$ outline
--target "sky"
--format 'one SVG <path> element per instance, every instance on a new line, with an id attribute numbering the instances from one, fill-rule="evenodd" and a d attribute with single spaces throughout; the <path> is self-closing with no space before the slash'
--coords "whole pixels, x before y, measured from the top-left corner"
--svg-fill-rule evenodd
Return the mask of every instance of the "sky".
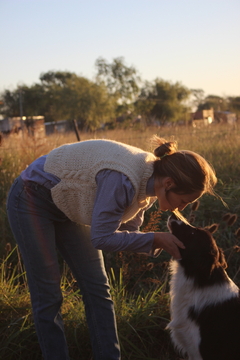
<path id="1" fill-rule="evenodd" d="M 6 89 L 13 90 L 24 84 L 29 86 L 40 82 L 39 78 L 41 74 L 50 71 L 69 71 L 92 80 L 96 74 L 95 60 L 100 57 L 111 63 L 115 57 L 123 57 L 126 65 L 136 67 L 143 81 L 153 81 L 157 78 L 174 83 L 178 82 L 190 89 L 202 89 L 206 95 L 231 96 L 240 96 L 240 0 L 234 0 L 44 0 L 0 0 L 0 93 Z"/>

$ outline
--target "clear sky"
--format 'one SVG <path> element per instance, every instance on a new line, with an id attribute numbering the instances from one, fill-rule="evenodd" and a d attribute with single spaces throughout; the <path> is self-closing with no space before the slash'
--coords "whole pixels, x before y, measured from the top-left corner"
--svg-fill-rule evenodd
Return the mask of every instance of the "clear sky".
<path id="1" fill-rule="evenodd" d="M 128 66 L 133 65 L 139 72 L 143 80 L 152 81 L 158 77 L 171 82 L 179 82 L 189 88 L 202 89 L 206 95 L 212 94 L 222 96 L 240 96 L 240 0 L 0 0 L 0 91 L 7 89 L 14 90 L 20 84 L 32 85 L 39 81 L 40 74 L 51 70 L 70 71 L 92 80 L 96 71 L 94 64 L 97 58 L 101 56 L 110 62 L 117 57 L 122 56 Z"/>

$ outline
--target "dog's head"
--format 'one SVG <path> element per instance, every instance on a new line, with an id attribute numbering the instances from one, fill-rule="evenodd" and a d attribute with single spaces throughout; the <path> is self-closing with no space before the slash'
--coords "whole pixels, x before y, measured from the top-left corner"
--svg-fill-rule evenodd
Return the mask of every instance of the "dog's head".
<path id="1" fill-rule="evenodd" d="M 178 220 L 174 214 L 168 218 L 168 227 L 171 233 L 177 237 L 185 245 L 185 249 L 180 249 L 182 259 L 180 263 L 183 267 L 187 276 L 192 277 L 203 283 L 212 276 L 213 276 L 214 270 L 220 267 L 225 269 L 227 266 L 223 252 L 217 245 L 212 235 L 212 231 L 217 227 L 208 228 L 210 229 L 198 228 Z"/>

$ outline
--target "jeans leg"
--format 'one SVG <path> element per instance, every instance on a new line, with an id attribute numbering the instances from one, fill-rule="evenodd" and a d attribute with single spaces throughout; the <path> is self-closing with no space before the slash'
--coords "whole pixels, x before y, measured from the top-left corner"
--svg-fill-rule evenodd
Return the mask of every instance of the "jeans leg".
<path id="1" fill-rule="evenodd" d="M 102 251 L 96 249 L 92 246 L 90 238 L 90 227 L 77 225 L 70 221 L 69 223 L 59 224 L 56 230 L 57 245 L 62 255 L 68 264 L 74 275 L 79 285 L 82 294 L 86 312 L 87 320 L 91 338 L 94 360 L 120 360 L 120 354 L 115 315 L 113 302 L 110 295 L 110 289 L 108 280 L 105 269 L 102 253 Z"/>
<path id="2" fill-rule="evenodd" d="M 13 185 L 9 193 L 7 206 L 8 216 L 11 228 L 22 255 L 27 275 L 31 298 L 34 320 L 40 346 L 45 360 L 69 360 L 68 352 L 60 310 L 62 302 L 62 295 L 60 287 L 60 273 L 57 255 L 55 248 L 55 228 L 54 221 L 57 214 L 57 210 L 51 199 L 50 192 L 46 189 L 35 184 L 36 188 L 32 187 L 26 187 L 19 177 Z"/>

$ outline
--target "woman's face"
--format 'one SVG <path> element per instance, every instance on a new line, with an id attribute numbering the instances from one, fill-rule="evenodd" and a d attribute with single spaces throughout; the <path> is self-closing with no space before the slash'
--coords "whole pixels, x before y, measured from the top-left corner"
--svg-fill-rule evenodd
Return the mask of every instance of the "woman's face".
<path id="1" fill-rule="evenodd" d="M 197 200 L 202 194 L 201 192 L 196 192 L 189 194 L 177 194 L 172 191 L 171 192 L 171 188 L 174 188 L 174 184 L 171 178 L 165 178 L 160 181 L 156 180 L 154 184 L 155 189 L 155 193 L 158 199 L 159 207 L 160 210 L 165 211 L 170 210 L 168 211 L 173 211 L 178 209 L 180 211 L 184 209 L 187 205 Z"/>

